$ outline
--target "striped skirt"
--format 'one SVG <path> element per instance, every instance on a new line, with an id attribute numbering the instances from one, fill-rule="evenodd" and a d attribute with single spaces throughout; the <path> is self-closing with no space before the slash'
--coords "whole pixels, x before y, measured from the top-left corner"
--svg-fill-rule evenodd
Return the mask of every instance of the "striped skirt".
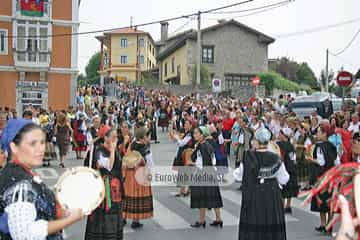
<path id="1" fill-rule="evenodd" d="M 151 186 L 145 186 L 138 183 L 135 177 L 136 169 L 127 169 L 123 171 L 123 176 L 125 179 L 124 189 L 125 194 L 123 202 L 123 219 L 132 219 L 137 220 L 144 219 L 148 219 L 153 217 L 153 202 Z"/>

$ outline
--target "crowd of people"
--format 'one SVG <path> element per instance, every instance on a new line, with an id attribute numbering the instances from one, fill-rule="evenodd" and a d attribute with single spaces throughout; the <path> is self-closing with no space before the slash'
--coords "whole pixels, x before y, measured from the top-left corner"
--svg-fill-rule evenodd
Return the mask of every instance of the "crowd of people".
<path id="1" fill-rule="evenodd" d="M 0 109 L 0 122 L 2 147 L 0 153 L 0 204 L 0 239 L 25 239 L 20 236 L 31 236 L 35 239 L 61 239 L 61 229 L 85 217 L 79 209 L 61 215 L 61 208 L 55 200 L 53 193 L 42 183 L 37 182 L 32 168 L 42 165 L 49 168 L 58 159 L 59 167 L 66 168 L 64 161 L 71 147 L 80 163 L 100 171 L 109 194 L 100 206 L 87 217 L 85 239 L 123 239 L 123 226 L 132 219 L 131 228 L 136 229 L 143 227 L 141 220 L 153 217 L 153 200 L 151 184 L 141 184 L 136 177 L 136 172 L 139 167 L 152 168 L 155 161 L 152 156 L 151 144 L 158 144 L 157 131 L 166 132 L 177 147 L 172 166 L 180 174 L 188 168 L 195 169 L 200 173 L 206 169 L 212 169 L 223 175 L 228 175 L 230 168 L 235 168 L 236 187 L 243 193 L 238 239 L 265 239 L 286 240 L 285 214 L 293 214 L 291 200 L 298 196 L 299 191 L 311 189 L 320 176 L 334 166 L 350 162 L 358 162 L 360 153 L 360 104 L 352 111 L 335 112 L 329 119 L 324 119 L 315 111 L 308 117 L 301 119 L 287 107 L 294 99 L 290 96 L 281 96 L 276 99 L 265 99 L 253 97 L 246 102 L 241 102 L 237 99 L 228 97 L 215 98 L 210 94 L 200 98 L 196 95 L 177 96 L 167 92 L 139 87 L 122 85 L 117 87 L 116 97 L 108 98 L 102 89 L 88 86 L 79 89 L 75 106 L 58 111 L 39 109 L 30 105 L 22 114 L 22 118 L 6 107 Z M 219 183 L 209 186 L 193 186 L 178 182 L 179 192 L 176 197 L 190 197 L 190 208 L 199 209 L 199 219 L 190 226 L 194 228 L 206 227 L 205 217 L 207 209 L 214 209 L 216 217 L 210 226 L 223 227 L 221 211 L 223 204 Z M 320 213 L 320 224 L 315 230 L 326 235 L 332 231 L 325 227 L 333 217 L 327 201 L 330 197 L 330 192 L 321 193 L 320 200 L 314 198 L 311 204 L 311 210 Z"/>

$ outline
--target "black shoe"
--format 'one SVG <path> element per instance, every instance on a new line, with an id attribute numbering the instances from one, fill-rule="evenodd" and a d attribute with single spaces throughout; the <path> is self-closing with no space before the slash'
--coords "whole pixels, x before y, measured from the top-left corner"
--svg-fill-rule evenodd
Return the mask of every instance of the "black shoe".
<path id="1" fill-rule="evenodd" d="M 196 223 L 190 225 L 191 227 L 196 228 L 200 228 L 202 226 L 204 229 L 206 226 L 206 222 L 205 221 L 202 223 L 198 222 L 194 222 Z"/>
<path id="2" fill-rule="evenodd" d="M 143 227 L 143 226 L 144 225 L 139 222 L 132 222 L 131 227 L 133 229 L 135 229 Z"/>
<path id="3" fill-rule="evenodd" d="M 289 208 L 285 208 L 284 210 L 285 214 L 292 214 L 292 208 L 291 207 Z"/>
<path id="4" fill-rule="evenodd" d="M 209 225 L 215 227 L 220 226 L 221 229 L 223 226 L 223 221 L 214 221 Z"/>
<path id="5" fill-rule="evenodd" d="M 155 144 L 159 144 L 160 142 L 159 141 L 155 141 Z"/>
<path id="6" fill-rule="evenodd" d="M 315 230 L 320 233 L 326 233 L 326 230 L 324 226 L 318 226 L 320 227 L 316 227 Z"/>
<path id="7" fill-rule="evenodd" d="M 62 163 L 61 163 L 58 165 L 62 168 L 65 168 L 65 165 Z"/>

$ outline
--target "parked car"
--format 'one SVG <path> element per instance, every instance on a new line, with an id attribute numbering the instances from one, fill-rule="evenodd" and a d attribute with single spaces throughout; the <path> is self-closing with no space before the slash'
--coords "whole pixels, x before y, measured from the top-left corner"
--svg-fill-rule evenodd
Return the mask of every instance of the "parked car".
<path id="1" fill-rule="evenodd" d="M 345 98 L 343 104 L 343 99 L 341 98 L 333 98 L 331 100 L 333 107 L 333 111 L 335 112 L 339 112 L 343 110 L 353 112 L 355 109 L 357 103 L 357 99 L 351 98 Z"/>
<path id="2" fill-rule="evenodd" d="M 316 111 L 318 115 L 322 117 L 323 118 L 329 118 L 333 113 L 333 106 L 331 101 L 328 95 L 317 94 L 315 95 L 300 97 L 296 98 L 294 101 L 289 104 L 289 110 L 295 113 L 298 117 L 302 119 L 305 117 L 311 116 L 311 113 Z"/>

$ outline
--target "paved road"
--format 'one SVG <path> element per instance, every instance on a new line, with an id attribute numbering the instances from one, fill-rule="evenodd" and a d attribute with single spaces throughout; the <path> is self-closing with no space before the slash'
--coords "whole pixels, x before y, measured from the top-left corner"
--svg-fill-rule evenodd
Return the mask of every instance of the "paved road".
<path id="1" fill-rule="evenodd" d="M 125 239 L 145 239 L 149 240 L 162 239 L 180 240 L 187 239 L 207 240 L 210 239 L 237 239 L 237 232 L 240 212 L 241 192 L 236 190 L 237 186 L 233 184 L 221 189 L 224 205 L 222 212 L 222 216 L 224 221 L 224 229 L 216 229 L 209 226 L 204 229 L 192 229 L 188 226 L 197 220 L 198 212 L 190 209 L 189 198 L 176 198 L 172 195 L 176 194 L 177 188 L 173 187 L 153 187 L 155 214 L 154 219 L 143 221 L 144 225 L 143 229 L 134 231 L 129 227 L 129 223 L 125 228 Z M 331 238 L 319 235 L 312 229 L 319 224 L 319 218 L 308 210 L 309 207 L 299 207 L 300 200 L 295 200 L 294 205 L 293 215 L 287 217 L 287 235 L 289 240 L 306 240 L 329 239 Z M 161 143 L 152 145 L 153 156 L 157 166 L 161 165 L 165 166 L 171 164 L 175 151 L 175 145 L 170 143 L 166 134 L 159 133 Z M 43 178 L 48 185 L 53 186 L 56 182 L 58 177 L 62 174 L 63 170 L 59 168 L 57 163 L 53 162 L 54 167 L 37 169 L 37 171 Z M 65 239 L 78 240 L 83 239 L 85 224 L 85 220 L 65 230 Z M 83 161 L 75 160 L 73 154 L 70 154 L 69 158 L 66 162 L 66 167 L 71 167 L 81 165 Z M 209 224 L 214 216 L 213 212 L 208 211 L 206 220 Z"/>

